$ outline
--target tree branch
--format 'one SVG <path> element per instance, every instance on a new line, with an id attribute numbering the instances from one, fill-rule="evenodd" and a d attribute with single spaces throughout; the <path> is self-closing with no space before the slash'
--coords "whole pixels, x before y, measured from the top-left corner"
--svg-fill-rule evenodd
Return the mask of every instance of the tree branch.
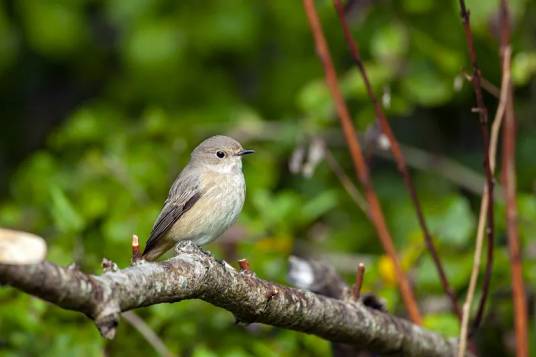
<path id="1" fill-rule="evenodd" d="M 507 95 L 503 145 L 502 178 L 504 189 L 506 205 L 506 216 L 508 243 L 510 255 L 514 309 L 514 317 L 516 340 L 516 357 L 529 357 L 528 328 L 528 317 L 525 285 L 523 280 L 521 246 L 518 229 L 516 197 L 516 165 L 515 161 L 516 139 L 516 122 L 514 105 L 513 86 L 510 76 L 506 84 Z M 511 23 L 508 0 L 500 0 L 501 54 L 504 71 L 510 71 L 510 51 Z"/>
<path id="2" fill-rule="evenodd" d="M 363 186 L 369 209 L 368 215 L 376 230 L 379 239 L 383 247 L 393 264 L 397 276 L 399 289 L 408 313 L 413 322 L 419 324 L 423 321 L 408 277 L 402 267 L 395 248 L 390 231 L 385 220 L 381 205 L 374 188 L 367 165 L 357 138 L 356 132 L 347 107 L 339 87 L 336 73 L 318 15 L 313 0 L 303 0 L 304 9 L 308 20 L 318 56 L 322 63 L 324 68 L 326 84 L 332 97 L 344 136 L 350 152 L 357 178 Z"/>
<path id="3" fill-rule="evenodd" d="M 466 349 L 468 334 L 468 327 L 472 303 L 474 297 L 480 266 L 484 236 L 484 230 L 486 226 L 488 201 L 489 197 L 487 184 L 484 182 L 482 190 L 482 198 L 481 200 L 473 260 L 473 264 L 469 283 L 463 308 L 463 316 L 460 330 L 459 349 L 458 356 L 462 356 Z M 503 64 L 500 99 L 492 126 L 489 152 L 491 173 L 494 174 L 496 165 L 496 153 L 499 135 L 505 111 L 508 93 L 508 86 L 510 75 L 509 65 L 510 61 L 510 51 L 507 51 L 503 60 Z"/>
<path id="4" fill-rule="evenodd" d="M 450 286 L 448 279 L 425 219 L 424 215 L 413 180 L 408 169 L 403 153 L 386 116 L 373 90 L 361 56 L 358 44 L 353 38 L 348 25 L 341 0 L 333 0 L 334 6 L 336 10 L 350 54 L 360 73 L 382 131 L 389 141 L 389 146 L 398 169 L 403 178 L 405 184 L 416 212 L 417 218 L 423 234 L 425 245 L 429 252 L 438 273 L 440 282 L 443 289 L 450 301 L 453 313 L 461 320 L 461 313 L 454 290 Z"/>
<path id="5" fill-rule="evenodd" d="M 409 322 L 350 301 L 336 300 L 298 289 L 280 286 L 236 270 L 225 263 L 218 262 L 209 254 L 202 251 L 191 242 L 182 242 L 177 249 L 179 255 L 164 262 L 138 264 L 122 270 L 107 272 L 99 276 L 85 274 L 74 268 L 63 268 L 48 262 L 30 265 L 10 265 L 0 264 L 0 283 L 7 284 L 64 308 L 81 312 L 94 320 L 101 333 L 108 338 L 113 338 L 121 312 L 149 305 L 197 298 L 223 308 L 234 314 L 240 322 L 261 322 L 275 326 L 313 334 L 335 342 L 348 343 L 382 353 L 400 353 L 407 356 L 452 356 L 456 349 L 456 344 L 437 334 L 423 329 Z"/>
<path id="6" fill-rule="evenodd" d="M 482 76 L 477 61 L 477 56 L 472 33 L 470 19 L 470 14 L 466 7 L 464 0 L 459 0 L 460 8 L 460 14 L 462 21 L 468 50 L 471 63 L 473 70 L 472 79 L 472 83 L 475 94 L 477 107 L 473 110 L 478 112 L 480 121 L 481 134 L 483 138 L 484 154 L 483 164 L 485 172 L 487 191 L 489 196 L 488 200 L 486 225 L 487 245 L 487 257 L 486 268 L 482 288 L 482 293 L 473 326 L 474 330 L 478 329 L 482 320 L 490 285 L 493 266 L 494 244 L 494 216 L 493 212 L 494 184 L 494 180 L 489 157 L 490 149 L 488 127 L 488 112 L 483 99 L 481 84 L 482 80 Z"/>

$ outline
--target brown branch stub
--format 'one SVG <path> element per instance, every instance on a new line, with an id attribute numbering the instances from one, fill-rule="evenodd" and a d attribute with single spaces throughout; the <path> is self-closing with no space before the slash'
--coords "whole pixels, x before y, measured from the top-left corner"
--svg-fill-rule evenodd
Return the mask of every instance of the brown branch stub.
<path id="1" fill-rule="evenodd" d="M 131 260 L 132 264 L 137 263 L 141 258 L 141 253 L 140 248 L 138 235 L 134 234 L 132 236 L 132 241 L 131 245 L 132 251 L 132 256 Z"/>
<path id="2" fill-rule="evenodd" d="M 354 301 L 360 300 L 359 299 L 361 294 L 361 290 L 363 282 L 365 270 L 365 266 L 362 262 L 358 264 L 358 265 L 356 273 L 356 278 L 355 283 L 352 288 L 352 297 Z"/>
<path id="3" fill-rule="evenodd" d="M 488 126 L 488 112 L 483 99 L 482 88 L 482 76 L 478 65 L 476 52 L 470 21 L 470 14 L 466 7 L 464 0 L 459 0 L 460 8 L 460 14 L 462 21 L 471 65 L 473 69 L 472 78 L 472 83 L 477 104 L 480 123 L 481 134 L 483 138 L 484 155 L 483 164 L 485 172 L 487 189 L 489 196 L 486 213 L 487 217 L 486 221 L 487 223 L 486 230 L 487 242 L 486 267 L 482 287 L 482 292 L 477 311 L 473 324 L 474 331 L 480 326 L 483 316 L 490 285 L 493 265 L 494 245 L 494 223 L 493 204 L 494 180 L 491 168 L 489 154 L 490 150 Z"/>
<path id="4" fill-rule="evenodd" d="M 332 97 L 342 130 L 351 155 L 357 177 L 363 186 L 369 207 L 368 215 L 376 230 L 379 239 L 384 249 L 393 263 L 398 279 L 400 293 L 410 317 L 415 323 L 420 324 L 422 319 L 411 285 L 407 276 L 401 265 L 379 201 L 370 178 L 370 174 L 357 138 L 356 132 L 347 107 L 339 87 L 336 73 L 322 28 L 313 0 L 303 0 L 304 8 L 313 37 L 317 53 L 324 67 L 326 84 Z"/>
<path id="5" fill-rule="evenodd" d="M 379 353 L 400 353 L 407 356 L 452 356 L 457 348 L 455 342 L 388 314 L 370 309 L 362 305 L 329 298 L 299 289 L 280 286 L 253 276 L 246 276 L 228 265 L 221 263 L 202 251 L 192 241 L 181 242 L 181 254 L 166 261 L 154 263 L 145 262 L 114 272 L 108 272 L 98 276 L 85 274 L 79 271 L 60 267 L 47 262 L 26 266 L 0 265 L 0 283 L 9 285 L 55 304 L 63 308 L 81 312 L 95 321 L 104 336 L 112 337 L 120 313 L 140 307 L 167 302 L 176 302 L 187 299 L 201 299 L 232 312 L 240 321 L 265 323 L 275 326 L 313 334 L 334 342 L 351 343 Z"/>
<path id="6" fill-rule="evenodd" d="M 250 265 L 249 261 L 245 258 L 238 260 L 238 262 L 240 269 L 241 272 L 250 273 L 251 273 Z"/>

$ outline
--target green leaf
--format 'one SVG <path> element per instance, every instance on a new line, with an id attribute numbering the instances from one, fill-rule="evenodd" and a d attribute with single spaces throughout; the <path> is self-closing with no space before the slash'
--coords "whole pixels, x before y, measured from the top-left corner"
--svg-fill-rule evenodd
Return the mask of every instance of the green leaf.
<path id="1" fill-rule="evenodd" d="M 453 314 L 449 313 L 444 313 L 440 314 L 428 314 L 424 317 L 423 322 L 423 326 L 432 330 L 438 331 L 443 335 L 451 337 L 457 337 L 459 334 L 459 322 Z"/>
<path id="2" fill-rule="evenodd" d="M 50 210 L 56 226 L 59 230 L 65 233 L 77 233 L 84 227 L 84 221 L 63 191 L 57 186 L 53 186 L 50 188 L 51 202 Z"/>
<path id="3" fill-rule="evenodd" d="M 461 247 L 467 244 L 474 231 L 475 225 L 475 218 L 466 199 L 460 196 L 448 196 L 443 198 L 438 198 L 433 201 L 427 203 L 425 210 L 432 233 L 441 243 L 450 246 Z"/>
<path id="4" fill-rule="evenodd" d="M 1 4 L 0 7 L 0 73 L 6 68 L 10 66 L 16 58 L 18 53 L 19 47 L 19 42 L 17 39 L 15 31 L 11 22 L 6 16 L 3 4 Z"/>
<path id="5" fill-rule="evenodd" d="M 157 19 L 159 20 L 145 22 L 136 26 L 125 42 L 124 53 L 125 59 L 132 71 L 142 74 L 161 76 L 175 74 L 171 71 L 180 71 L 179 65 L 184 54 L 184 38 L 176 23 L 171 20 Z"/>
<path id="6" fill-rule="evenodd" d="M 328 211 L 334 208 L 337 204 L 337 196 L 335 191 L 331 190 L 320 193 L 307 202 L 302 206 L 300 214 L 302 219 L 302 224 L 308 224 L 312 222 Z"/>
<path id="7" fill-rule="evenodd" d="M 452 97 L 453 92 L 452 83 L 445 78 L 439 75 L 438 71 L 432 67 L 429 63 L 422 61 L 414 63 L 408 72 L 406 76 L 403 77 L 401 85 L 403 90 L 406 92 L 408 97 L 412 99 L 418 104 L 426 106 L 436 106 L 444 103 Z"/>
<path id="8" fill-rule="evenodd" d="M 327 87 L 323 79 L 318 79 L 306 84 L 299 93 L 297 101 L 301 110 L 316 118 L 326 120 L 326 118 L 330 118 L 334 110 L 331 98 Z"/>
<path id="9" fill-rule="evenodd" d="M 536 52 L 519 52 L 514 55 L 512 61 L 512 68 L 511 73 L 513 82 L 517 85 L 521 86 L 526 85 L 536 72 Z"/>
<path id="10" fill-rule="evenodd" d="M 54 58 L 66 58 L 83 50 L 89 38 L 87 24 L 84 18 L 83 9 L 74 2 L 48 1 L 46 0 L 24 0 L 17 3 L 24 21 L 25 28 L 29 42 L 33 48 L 42 54 Z"/>
<path id="11" fill-rule="evenodd" d="M 394 22 L 390 22 L 379 28 L 379 30 L 373 33 L 371 43 L 371 51 L 374 57 L 382 61 L 386 62 L 386 66 L 395 65 L 397 60 L 406 54 L 409 44 L 405 26 L 399 23 Z"/>

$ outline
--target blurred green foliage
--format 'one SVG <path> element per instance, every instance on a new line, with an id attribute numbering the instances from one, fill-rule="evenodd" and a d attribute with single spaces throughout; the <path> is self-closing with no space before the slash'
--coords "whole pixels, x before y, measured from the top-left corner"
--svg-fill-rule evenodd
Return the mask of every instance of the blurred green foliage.
<path id="1" fill-rule="evenodd" d="M 190 150 L 207 136 L 225 132 L 258 152 L 244 161 L 248 192 L 245 208 L 236 227 L 208 249 L 232 263 L 236 258 L 247 257 L 259 277 L 285 283 L 288 254 L 351 255 L 353 263 L 339 269 L 349 280 L 360 256 L 366 255 L 368 263 L 364 289 L 379 294 L 393 313 L 403 313 L 392 267 L 385 258 L 370 223 L 352 201 L 323 161 L 309 178 L 291 174 L 286 166 L 293 150 L 317 134 L 326 137 L 341 165 L 354 176 L 305 19 L 300 1 L 212 0 L 208 1 L 130 0 L 24 0 L 0 2 L 0 168 L 5 168 L 0 200 L 0 225 L 30 231 L 47 238 L 50 260 L 59 264 L 78 263 L 84 271 L 99 273 L 101 258 L 108 257 L 123 267 L 129 264 L 131 234 L 146 238 L 174 177 L 187 161 Z M 383 94 L 383 103 L 401 141 L 452 158 L 481 173 L 481 146 L 471 89 L 460 74 L 469 65 L 456 1 L 405 0 L 376 2 L 356 1 L 349 17 L 375 91 Z M 197 300 L 149 307 L 137 311 L 175 354 L 197 356 L 322 356 L 329 353 L 329 344 L 319 338 L 264 326 L 235 326 L 232 314 Z M 65 311 L 8 288 L 0 288 L 0 356 L 54 356 L 147 355 L 155 352 L 124 320 L 114 341 L 105 342 L 91 323 L 79 314 Z M 536 4 L 527 0 L 511 0 L 514 15 L 513 78 L 517 86 L 519 213 L 529 297 L 534 300 L 536 241 L 536 140 L 534 82 L 536 70 Z M 458 334 L 457 320 L 448 312 L 433 264 L 427 254 L 410 200 L 392 163 L 375 158 L 370 160 L 375 182 L 404 265 L 410 270 L 428 327 L 451 336 Z M 479 197 L 444 177 L 426 170 L 413 171 L 423 205 L 453 287 L 463 296 L 470 273 Z M 497 203 L 497 256 L 487 326 L 481 342 L 487 350 L 504 351 L 513 330 L 503 204 Z M 365 130 L 373 126 L 374 114 L 362 83 L 346 51 L 330 0 L 317 1 L 342 84 L 358 129 Z M 496 29 L 497 1 L 468 0 L 482 71 L 491 82 L 500 83 Z M 487 94 L 486 99 L 493 112 L 497 101 Z"/>

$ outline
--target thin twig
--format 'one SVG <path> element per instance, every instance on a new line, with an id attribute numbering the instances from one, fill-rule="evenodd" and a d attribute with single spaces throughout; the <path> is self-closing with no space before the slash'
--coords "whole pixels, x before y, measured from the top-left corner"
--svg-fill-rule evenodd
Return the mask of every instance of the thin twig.
<path id="1" fill-rule="evenodd" d="M 328 165 L 338 179 L 345 190 L 357 206 L 367 215 L 368 209 L 368 205 L 365 199 L 361 193 L 351 180 L 346 174 L 333 155 L 329 148 L 325 144 L 325 158 Z"/>
<path id="2" fill-rule="evenodd" d="M 398 257 L 377 196 L 374 190 L 367 166 L 363 156 L 351 118 L 345 102 L 339 88 L 337 77 L 331 58 L 320 22 L 314 4 L 314 0 L 303 0 L 304 7 L 313 36 L 317 53 L 324 67 L 326 83 L 330 91 L 353 162 L 357 177 L 363 186 L 369 206 L 369 216 L 376 230 L 384 249 L 392 261 L 398 278 L 400 291 L 407 310 L 410 317 L 415 323 L 420 324 L 422 320 L 409 280 L 401 265 Z"/>
<path id="3" fill-rule="evenodd" d="M 522 273 L 522 267 L 517 217 L 516 196 L 516 183 L 515 160 L 516 136 L 516 122 L 514 108 L 513 88 L 511 78 L 508 78 L 507 87 L 508 94 L 506 107 L 503 144 L 502 179 L 504 190 L 506 205 L 506 218 L 512 280 L 512 288 L 514 307 L 514 320 L 516 339 L 516 357 L 528 357 L 529 353 L 528 347 L 527 306 L 524 283 Z M 501 43 L 501 55 L 505 63 L 505 67 L 510 68 L 510 62 L 506 63 L 510 53 L 510 45 L 511 27 L 509 10 L 507 0 L 501 0 L 500 13 Z"/>
<path id="4" fill-rule="evenodd" d="M 159 355 L 165 357 L 170 357 L 174 354 L 167 348 L 163 342 L 159 337 L 151 328 L 145 321 L 132 311 L 128 311 L 121 314 L 122 317 L 141 334 L 150 345 L 157 351 Z"/>
<path id="5" fill-rule="evenodd" d="M 405 159 L 398 142 L 383 110 L 373 90 L 361 57 L 357 41 L 353 38 L 346 19 L 343 7 L 340 0 L 333 0 L 344 35 L 347 44 L 353 59 L 361 75 L 369 97 L 374 107 L 376 115 L 384 135 L 386 135 L 389 142 L 389 147 L 392 153 L 398 168 L 401 174 L 414 206 L 418 221 L 424 237 L 425 244 L 432 258 L 440 279 L 441 284 L 450 301 L 452 311 L 461 321 L 461 311 L 454 291 L 450 286 L 440 258 L 427 225 L 414 183 L 407 167 Z"/>
<path id="6" fill-rule="evenodd" d="M 472 302 L 474 298 L 480 265 L 484 235 L 484 230 L 486 225 L 487 211 L 489 196 L 486 182 L 483 187 L 483 194 L 481 202 L 476 240 L 473 261 L 473 265 L 468 289 L 463 307 L 463 314 L 460 335 L 460 340 L 458 356 L 462 356 L 465 352 L 467 344 L 468 326 Z M 502 74 L 500 100 L 492 126 L 490 145 L 489 151 L 490 153 L 490 164 L 492 175 L 495 171 L 496 165 L 496 152 L 499 134 L 505 111 L 508 94 L 508 83 L 510 80 L 510 50 L 504 52 L 502 68 Z"/>
<path id="7" fill-rule="evenodd" d="M 460 13 L 462 21 L 471 63 L 473 69 L 472 82 L 475 94 L 484 146 L 484 158 L 483 162 L 484 166 L 488 196 L 486 227 L 487 241 L 487 259 L 486 266 L 482 288 L 482 292 L 477 312 L 473 325 L 474 331 L 479 327 L 484 313 L 485 305 L 489 291 L 493 265 L 494 233 L 493 200 L 494 178 L 491 170 L 489 154 L 488 112 L 483 99 L 481 84 L 482 78 L 480 70 L 478 66 L 476 51 L 474 45 L 470 21 L 470 16 L 465 4 L 465 0 L 459 0 L 461 13 Z"/>
<path id="8" fill-rule="evenodd" d="M 484 186 L 480 208 L 479 221 L 477 231 L 477 235 L 473 259 L 473 265 L 467 295 L 463 307 L 463 312 L 460 333 L 460 341 L 458 353 L 458 357 L 463 356 L 467 348 L 468 328 L 472 302 L 476 288 L 481 258 L 484 236 L 484 229 L 486 225 L 487 208 L 489 197 L 487 186 Z"/>
<path id="9" fill-rule="evenodd" d="M 352 296 L 355 302 L 359 299 L 363 282 L 365 270 L 365 266 L 362 262 L 358 264 L 358 267 L 356 273 L 356 278 L 354 286 L 352 288 Z"/>
<path id="10" fill-rule="evenodd" d="M 484 77 L 481 77 L 481 84 L 483 89 L 487 92 L 493 96 L 498 99 L 500 98 L 500 89 Z M 463 71 L 463 74 L 467 81 L 472 82 L 472 78 L 473 78 L 471 74 L 466 72 L 467 71 Z"/>

